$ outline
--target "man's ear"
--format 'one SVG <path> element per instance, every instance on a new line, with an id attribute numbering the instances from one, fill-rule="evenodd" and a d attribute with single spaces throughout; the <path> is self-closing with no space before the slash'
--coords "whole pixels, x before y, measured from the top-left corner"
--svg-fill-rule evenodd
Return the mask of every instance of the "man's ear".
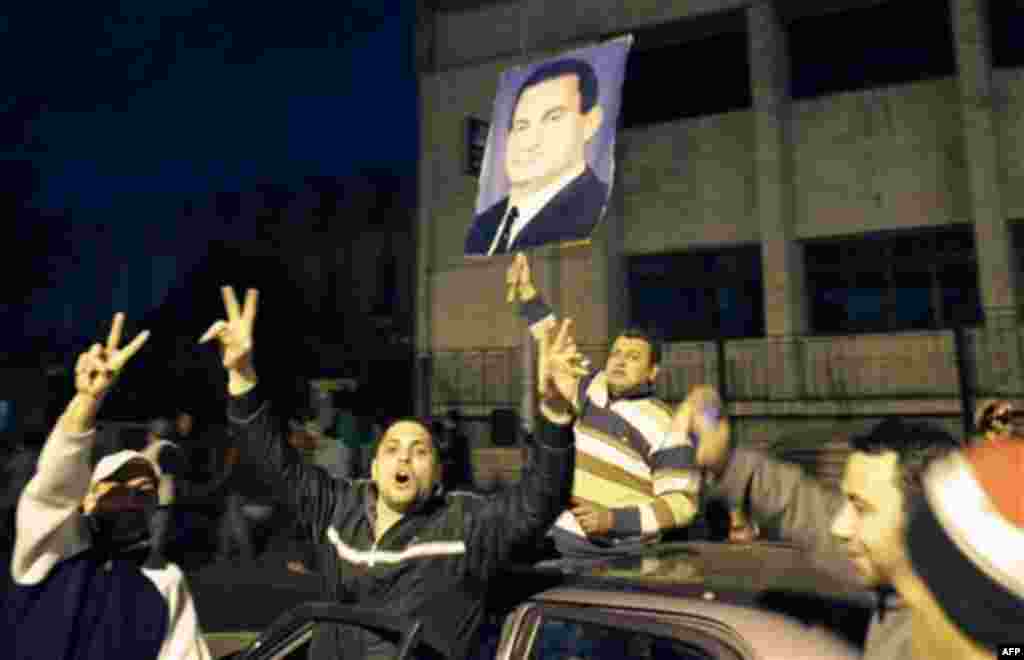
<path id="1" fill-rule="evenodd" d="M 659 365 L 655 364 L 651 368 L 649 376 L 649 381 L 653 383 L 655 380 L 659 371 Z"/>
<path id="2" fill-rule="evenodd" d="M 378 464 L 375 458 L 371 462 L 371 478 L 374 482 L 378 482 Z"/>
<path id="3" fill-rule="evenodd" d="M 584 116 L 584 135 L 585 141 L 590 141 L 600 129 L 603 122 L 603 110 L 602 106 L 595 104 Z"/>

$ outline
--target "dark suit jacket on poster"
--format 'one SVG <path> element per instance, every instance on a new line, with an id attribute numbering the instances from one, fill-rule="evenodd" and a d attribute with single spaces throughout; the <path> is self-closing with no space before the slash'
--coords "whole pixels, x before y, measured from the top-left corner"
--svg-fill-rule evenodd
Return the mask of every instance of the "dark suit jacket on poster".
<path id="1" fill-rule="evenodd" d="M 512 246 L 514 251 L 535 247 L 544 244 L 587 239 L 600 219 L 608 194 L 608 187 L 588 167 L 583 173 L 560 190 L 521 231 Z M 465 255 L 486 255 L 506 213 L 509 199 L 505 197 L 475 218 L 466 239 Z"/>

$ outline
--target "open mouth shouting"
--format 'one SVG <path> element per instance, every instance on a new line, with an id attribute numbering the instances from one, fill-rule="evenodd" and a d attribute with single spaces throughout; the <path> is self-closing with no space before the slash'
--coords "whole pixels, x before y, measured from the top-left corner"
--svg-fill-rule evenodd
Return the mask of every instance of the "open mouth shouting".
<path id="1" fill-rule="evenodd" d="M 408 469 L 400 468 L 395 471 L 394 479 L 397 486 L 402 489 L 412 486 L 414 484 L 411 473 Z"/>

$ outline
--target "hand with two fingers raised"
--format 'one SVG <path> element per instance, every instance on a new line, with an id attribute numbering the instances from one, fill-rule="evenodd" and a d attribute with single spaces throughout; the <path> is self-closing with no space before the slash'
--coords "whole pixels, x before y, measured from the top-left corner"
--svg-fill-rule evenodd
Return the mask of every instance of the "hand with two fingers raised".
<path id="1" fill-rule="evenodd" d="M 506 272 L 507 302 L 527 302 L 537 296 L 537 291 L 533 283 L 529 263 L 525 254 L 517 253 Z"/>
<path id="2" fill-rule="evenodd" d="M 96 343 L 78 357 L 75 368 L 75 383 L 76 395 L 69 404 L 59 422 L 65 431 L 73 434 L 82 433 L 92 428 L 101 402 L 116 382 L 124 366 L 142 347 L 149 338 L 149 331 L 140 332 L 127 346 L 120 347 L 125 318 L 124 313 L 117 313 L 113 318 L 112 325 L 105 344 Z"/>
<path id="3" fill-rule="evenodd" d="M 233 287 L 225 286 L 221 289 L 227 318 L 215 321 L 199 340 L 201 344 L 216 339 L 222 356 L 222 363 L 229 375 L 229 392 L 234 396 L 239 396 L 256 384 L 256 376 L 252 360 L 254 345 L 254 325 L 258 307 L 259 291 L 251 288 L 247 290 L 244 305 L 240 307 Z"/>
<path id="4" fill-rule="evenodd" d="M 542 403 L 542 409 L 556 410 L 569 415 L 574 407 L 579 380 L 589 372 L 584 368 L 585 357 L 579 352 L 571 332 L 572 319 L 564 319 L 558 328 L 544 333 L 538 344 L 538 388 Z"/>

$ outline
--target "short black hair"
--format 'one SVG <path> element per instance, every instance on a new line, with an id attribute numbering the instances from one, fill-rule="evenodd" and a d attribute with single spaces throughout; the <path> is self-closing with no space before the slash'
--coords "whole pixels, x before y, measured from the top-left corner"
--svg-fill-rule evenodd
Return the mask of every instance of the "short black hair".
<path id="1" fill-rule="evenodd" d="M 662 343 L 656 332 L 652 330 L 648 330 L 637 326 L 632 326 L 627 328 L 617 335 L 616 340 L 620 338 L 635 339 L 640 339 L 646 341 L 650 347 L 651 353 L 651 360 L 653 365 L 659 365 L 662 357 Z"/>
<path id="2" fill-rule="evenodd" d="M 591 111 L 597 103 L 599 95 L 599 80 L 593 67 L 583 59 L 568 58 L 545 63 L 532 72 L 518 90 L 512 108 L 513 117 L 515 110 L 522 95 L 526 89 L 546 81 L 566 75 L 574 75 L 578 78 L 581 100 L 580 113 L 585 114 Z M 511 130 L 513 120 L 511 116 L 508 123 Z"/>
<path id="3" fill-rule="evenodd" d="M 381 443 L 388 430 L 400 422 L 410 422 L 415 423 L 423 427 L 428 433 L 436 458 L 440 459 L 440 449 L 436 435 L 433 426 L 434 422 L 426 418 L 412 416 L 387 420 L 378 436 L 372 439 L 372 459 L 376 458 Z"/>
<path id="4" fill-rule="evenodd" d="M 921 492 L 923 475 L 927 467 L 934 461 L 962 447 L 962 443 L 951 434 L 937 426 L 927 422 L 890 418 L 874 426 L 869 432 L 851 437 L 850 444 L 851 450 L 876 455 L 891 451 L 897 453 L 900 484 L 905 495 Z"/>

